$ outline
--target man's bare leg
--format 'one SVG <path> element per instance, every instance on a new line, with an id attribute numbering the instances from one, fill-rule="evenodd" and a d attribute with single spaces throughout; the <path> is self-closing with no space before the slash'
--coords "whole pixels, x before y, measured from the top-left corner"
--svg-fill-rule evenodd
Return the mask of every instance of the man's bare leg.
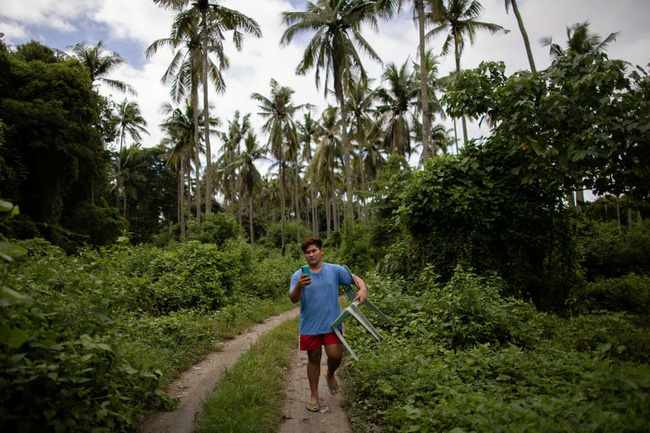
<path id="1" fill-rule="evenodd" d="M 320 373 L 320 365 L 322 354 L 321 346 L 315 349 L 307 351 L 308 358 L 307 369 L 307 374 L 310 387 L 311 396 L 309 402 L 314 403 L 319 402 L 318 386 Z M 315 408 L 312 404 L 308 409 Z"/>
<path id="2" fill-rule="evenodd" d="M 335 372 L 339 367 L 341 363 L 342 359 L 343 348 L 343 344 L 339 343 L 328 345 L 325 348 L 327 356 L 327 361 L 328 369 L 326 373 L 326 378 L 328 386 L 329 384 L 330 393 L 339 393 L 339 388 L 338 383 L 335 377 Z"/>

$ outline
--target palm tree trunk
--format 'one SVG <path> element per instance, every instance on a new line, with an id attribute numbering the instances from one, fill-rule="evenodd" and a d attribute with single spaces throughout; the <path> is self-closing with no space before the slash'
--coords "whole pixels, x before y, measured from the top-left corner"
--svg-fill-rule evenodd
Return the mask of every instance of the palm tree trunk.
<path id="1" fill-rule="evenodd" d="M 254 245 L 254 236 L 253 215 L 253 195 L 250 191 L 249 194 L 249 231 L 250 243 L 252 249 Z"/>
<path id="2" fill-rule="evenodd" d="M 301 221 L 298 188 L 299 176 L 297 162 L 296 160 L 295 171 L 295 184 L 294 189 L 296 217 L 297 219 L 296 223 L 297 229 L 297 243 L 301 243 L 300 234 L 300 227 Z"/>
<path id="3" fill-rule="evenodd" d="M 530 67 L 533 74 L 537 73 L 536 67 L 534 61 L 532 52 L 528 36 L 525 28 L 523 22 L 516 0 L 511 0 L 512 7 L 516 17 L 519 28 L 523 38 Z"/>
<path id="4" fill-rule="evenodd" d="M 281 188 L 281 210 L 280 214 L 281 226 L 281 253 L 284 257 L 286 248 L 285 241 L 285 235 L 284 224 L 285 220 L 284 218 L 285 196 L 285 192 L 284 161 L 282 160 L 280 164 Z"/>
<path id="5" fill-rule="evenodd" d="M 429 108 L 429 101 L 427 81 L 427 70 L 425 62 L 426 51 L 425 42 L 425 27 L 424 4 L 424 0 L 415 0 L 418 18 L 419 42 L 420 72 L 420 86 L 422 113 L 422 140 L 424 159 L 425 161 L 432 157 L 431 139 L 430 135 L 431 127 L 431 122 Z"/>
<path id="6" fill-rule="evenodd" d="M 454 32 L 454 41 L 455 53 L 456 73 L 459 74 L 460 72 L 460 55 L 458 43 L 458 39 L 459 35 Z M 463 136 L 464 140 L 464 145 L 467 145 L 468 137 L 466 120 L 465 115 L 461 116 Z"/>
<path id="7" fill-rule="evenodd" d="M 330 199 L 329 194 L 326 194 L 326 198 L 325 202 L 326 206 L 325 211 L 326 209 L 326 232 L 328 238 L 331 234 L 331 215 L 330 204 L 331 200 Z"/>
<path id="8" fill-rule="evenodd" d="M 192 97 L 194 106 L 193 115 L 194 126 L 195 156 L 196 184 L 195 200 L 196 202 L 196 215 L 197 221 L 200 225 L 201 205 L 201 194 L 200 155 L 200 143 L 199 128 L 198 105 L 198 84 L 195 77 L 193 75 L 192 92 Z"/>
<path id="9" fill-rule="evenodd" d="M 208 59 L 208 36 L 206 28 L 207 22 L 206 11 L 202 10 L 203 27 L 202 44 L 202 68 L 203 90 L 204 127 L 204 135 L 206 150 L 206 165 L 205 176 L 206 182 L 205 209 L 206 216 L 211 214 L 212 202 L 212 174 L 210 134 L 209 98 Z"/>
<path id="10" fill-rule="evenodd" d="M 178 189 L 177 193 L 178 199 L 178 221 L 180 225 L 180 234 L 181 240 L 185 240 L 185 229 L 184 206 L 184 174 L 183 172 L 184 158 L 185 157 L 181 156 L 181 160 L 179 164 L 178 175 Z"/>
<path id="11" fill-rule="evenodd" d="M 335 80 L 335 90 L 341 114 L 342 142 L 344 157 L 345 181 L 347 199 L 345 205 L 345 217 L 351 212 L 352 198 L 352 183 L 351 160 L 349 144 L 349 139 L 347 129 L 347 110 L 345 106 L 341 79 L 339 78 Z"/>

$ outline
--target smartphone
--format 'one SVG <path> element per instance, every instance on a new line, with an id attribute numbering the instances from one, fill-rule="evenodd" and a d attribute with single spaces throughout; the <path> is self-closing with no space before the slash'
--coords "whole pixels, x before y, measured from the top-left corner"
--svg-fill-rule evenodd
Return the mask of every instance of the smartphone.
<path id="1" fill-rule="evenodd" d="M 305 274 L 310 275 L 310 270 L 309 266 L 302 266 L 302 274 Z"/>

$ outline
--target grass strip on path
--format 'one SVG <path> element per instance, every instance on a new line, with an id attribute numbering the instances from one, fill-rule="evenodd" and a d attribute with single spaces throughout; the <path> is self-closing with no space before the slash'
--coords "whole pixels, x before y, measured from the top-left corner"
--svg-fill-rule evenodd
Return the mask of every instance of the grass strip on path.
<path id="1" fill-rule="evenodd" d="M 285 375 L 297 345 L 298 325 L 298 317 L 283 323 L 259 339 L 247 353 L 243 355 L 231 369 L 226 371 L 217 388 L 206 400 L 202 409 L 202 416 L 198 419 L 196 433 L 224 432 L 253 433 L 274 432 L 280 423 L 285 395 Z"/>

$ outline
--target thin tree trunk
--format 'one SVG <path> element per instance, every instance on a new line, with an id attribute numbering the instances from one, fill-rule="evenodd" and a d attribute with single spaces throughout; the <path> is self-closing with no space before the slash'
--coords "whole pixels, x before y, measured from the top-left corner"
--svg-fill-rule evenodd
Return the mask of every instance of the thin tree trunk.
<path id="1" fill-rule="evenodd" d="M 339 79 L 335 79 L 335 92 L 339 103 L 339 107 L 341 114 L 342 142 L 344 157 L 344 162 L 346 193 L 345 213 L 347 218 L 348 212 L 351 212 L 352 198 L 352 183 L 351 154 L 349 144 L 349 139 L 347 129 L 347 111 L 344 100 L 342 84 Z"/>
<path id="2" fill-rule="evenodd" d="M 632 207 L 628 207 L 627 214 L 628 212 L 628 227 L 632 227 L 633 223 L 633 212 L 631 208 Z"/>
<path id="3" fill-rule="evenodd" d="M 204 135 L 206 150 L 206 168 L 205 173 L 206 185 L 205 208 L 206 215 L 212 214 L 212 174 L 210 134 L 209 98 L 208 59 L 208 36 L 205 28 L 207 24 L 205 11 L 202 11 L 204 30 L 202 37 L 202 48 L 203 52 L 202 61 L 203 91 L 204 121 Z"/>
<path id="4" fill-rule="evenodd" d="M 281 210 L 280 214 L 281 226 L 281 253 L 283 257 L 286 251 L 285 236 L 285 227 L 284 223 L 285 221 L 284 217 L 285 195 L 284 162 L 285 161 L 281 161 L 280 167 L 281 185 Z"/>
<path id="5" fill-rule="evenodd" d="M 196 78 L 193 78 L 194 82 L 192 92 L 192 97 L 194 104 L 193 120 L 194 122 L 195 156 L 196 184 L 195 200 L 196 202 L 196 215 L 197 221 L 200 226 L 201 206 L 201 194 L 200 155 L 200 143 L 199 128 L 198 105 L 198 83 L 196 83 Z"/>
<path id="6" fill-rule="evenodd" d="M 295 188 L 294 186 L 295 194 L 295 206 L 296 214 L 297 222 L 296 220 L 297 230 L 297 243 L 301 243 L 300 234 L 300 229 L 301 221 L 300 210 L 298 190 L 299 176 L 297 162 L 296 160 L 295 173 Z"/>
<path id="7" fill-rule="evenodd" d="M 424 161 L 432 157 L 432 151 L 430 131 L 431 131 L 431 122 L 429 108 L 429 101 L 427 81 L 428 78 L 425 59 L 426 54 L 425 39 L 425 25 L 424 0 L 415 0 L 415 4 L 417 9 L 418 20 L 419 40 L 420 74 L 420 87 L 422 115 L 422 141 L 424 157 Z"/>
<path id="8" fill-rule="evenodd" d="M 460 55 L 458 43 L 458 36 L 454 31 L 454 43 L 455 51 L 456 73 L 459 74 L 460 72 Z M 462 124 L 462 128 L 464 140 L 464 146 L 466 146 L 468 139 L 466 119 L 463 114 L 461 117 Z"/>
<path id="9" fill-rule="evenodd" d="M 536 67 L 534 61 L 532 52 L 528 36 L 523 23 L 523 20 L 520 13 L 517 2 L 516 0 L 511 0 L 512 7 L 516 17 L 519 28 L 523 38 L 530 67 L 533 74 L 537 73 Z"/>
<path id="10" fill-rule="evenodd" d="M 249 193 L 249 230 L 250 244 L 252 249 L 253 247 L 255 242 L 254 241 L 254 232 L 253 219 L 254 221 L 253 214 L 253 194 Z"/>
<path id="11" fill-rule="evenodd" d="M 326 229 L 327 236 L 328 238 L 331 234 L 331 216 L 330 203 L 331 201 L 329 195 L 330 194 L 326 194 L 326 209 L 325 207 L 326 215 Z"/>

